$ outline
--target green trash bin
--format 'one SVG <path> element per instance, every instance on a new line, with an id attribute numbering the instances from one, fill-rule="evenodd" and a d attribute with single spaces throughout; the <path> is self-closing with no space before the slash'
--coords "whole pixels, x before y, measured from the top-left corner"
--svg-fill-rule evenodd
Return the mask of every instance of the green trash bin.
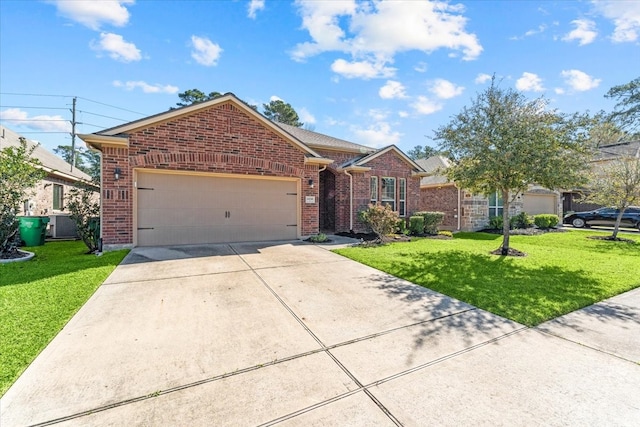
<path id="1" fill-rule="evenodd" d="M 26 246 L 40 246 L 45 244 L 46 226 L 49 222 L 49 216 L 26 216 L 19 218 L 20 225 L 19 226 L 20 237 L 24 242 Z"/>

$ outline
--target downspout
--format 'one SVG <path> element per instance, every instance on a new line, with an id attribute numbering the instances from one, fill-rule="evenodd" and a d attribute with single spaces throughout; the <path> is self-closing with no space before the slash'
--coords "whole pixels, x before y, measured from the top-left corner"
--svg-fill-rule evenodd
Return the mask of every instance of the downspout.
<path id="1" fill-rule="evenodd" d="M 457 210 L 458 214 L 457 227 L 457 231 L 460 231 L 461 229 L 461 188 L 456 186 L 458 190 L 458 206 Z"/>
<path id="2" fill-rule="evenodd" d="M 350 177 L 350 219 L 350 229 L 349 227 L 350 232 L 353 232 L 353 177 L 347 170 L 343 170 L 345 174 Z"/>

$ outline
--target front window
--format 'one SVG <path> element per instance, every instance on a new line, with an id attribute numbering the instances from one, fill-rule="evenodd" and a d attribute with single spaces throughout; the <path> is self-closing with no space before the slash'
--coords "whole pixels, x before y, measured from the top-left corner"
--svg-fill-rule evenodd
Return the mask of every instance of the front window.
<path id="1" fill-rule="evenodd" d="M 401 217 L 405 217 L 406 215 L 406 179 L 404 178 L 400 178 L 399 181 L 399 216 Z"/>
<path id="2" fill-rule="evenodd" d="M 378 200 L 378 177 L 373 175 L 370 179 L 370 203 L 374 205 L 376 205 Z"/>
<path id="3" fill-rule="evenodd" d="M 503 215 L 503 200 L 502 196 L 500 192 L 495 192 L 489 196 L 489 217 L 497 216 L 502 217 Z"/>
<path id="4" fill-rule="evenodd" d="M 62 210 L 64 209 L 63 204 L 64 194 L 64 190 L 63 186 L 58 184 L 54 184 L 53 187 L 53 209 L 56 210 Z"/>
<path id="5" fill-rule="evenodd" d="M 381 180 L 381 199 L 382 203 L 390 206 L 393 211 L 396 211 L 396 179 L 389 177 L 382 177 Z"/>

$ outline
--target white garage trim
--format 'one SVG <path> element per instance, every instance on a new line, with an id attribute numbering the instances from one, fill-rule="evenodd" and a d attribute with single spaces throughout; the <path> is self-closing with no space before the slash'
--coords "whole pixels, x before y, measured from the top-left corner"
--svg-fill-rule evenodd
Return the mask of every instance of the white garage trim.
<path id="1" fill-rule="evenodd" d="M 251 175 L 143 169 L 134 169 L 133 232 L 135 246 L 144 246 L 217 243 L 244 241 L 286 240 L 300 238 L 301 222 L 301 179 L 289 177 L 271 177 Z"/>

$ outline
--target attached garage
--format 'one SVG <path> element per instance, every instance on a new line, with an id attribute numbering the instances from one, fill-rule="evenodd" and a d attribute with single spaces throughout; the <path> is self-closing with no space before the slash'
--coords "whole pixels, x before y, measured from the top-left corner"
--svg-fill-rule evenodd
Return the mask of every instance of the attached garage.
<path id="1" fill-rule="evenodd" d="M 545 214 L 557 214 L 557 195 L 553 194 L 547 194 L 525 193 L 523 197 L 523 211 L 530 215 Z"/>
<path id="2" fill-rule="evenodd" d="M 299 179 L 225 174 L 210 174 L 168 173 L 156 170 L 138 170 L 136 182 L 136 225 L 138 246 L 149 246 L 254 241 L 283 240 L 296 239 L 298 235 L 299 213 Z"/>

